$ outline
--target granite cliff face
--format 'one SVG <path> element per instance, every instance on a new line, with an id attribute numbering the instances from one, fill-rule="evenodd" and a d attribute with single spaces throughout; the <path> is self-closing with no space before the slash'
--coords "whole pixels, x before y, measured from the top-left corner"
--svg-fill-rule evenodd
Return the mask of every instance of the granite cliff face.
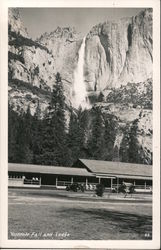
<path id="1" fill-rule="evenodd" d="M 78 58 L 78 52 L 81 45 L 82 40 L 80 36 L 76 31 L 74 28 L 68 27 L 63 28 L 59 27 L 57 29 L 49 34 L 47 33 L 43 34 L 37 41 L 48 48 L 52 54 L 54 59 L 55 64 L 54 62 L 55 71 L 60 73 L 63 79 L 67 81 L 72 84 L 73 80 L 73 75 L 75 67 L 76 69 Z"/>
<path id="2" fill-rule="evenodd" d="M 108 22 L 94 26 L 87 36 L 86 47 L 86 64 L 85 68 L 86 72 L 86 77 L 88 84 L 90 90 L 103 90 L 110 87 L 117 87 L 121 86 L 121 84 L 125 85 L 129 82 L 139 82 L 144 81 L 148 78 L 152 76 L 152 64 L 153 60 L 152 51 L 152 9 L 148 9 L 138 14 L 136 17 L 122 19 L 117 22 Z"/>
<path id="3" fill-rule="evenodd" d="M 124 18 L 116 22 L 114 21 L 108 21 L 102 24 L 101 23 L 93 27 L 89 32 L 86 37 L 85 58 L 84 71 L 86 83 L 86 87 L 88 91 L 98 91 L 113 87 L 118 87 L 122 84 L 125 85 L 129 82 L 140 82 L 152 77 L 152 63 L 153 59 L 152 52 L 152 9 L 147 9 L 144 11 L 140 12 L 137 16 L 129 18 Z M 54 56 L 56 69 L 62 73 L 64 78 L 73 84 L 73 77 L 78 59 L 78 53 L 82 40 L 80 35 L 76 32 L 74 28 L 63 28 L 58 27 L 55 31 L 48 34 L 46 33 L 39 38 L 38 41 L 49 48 Z"/>
<path id="4" fill-rule="evenodd" d="M 143 82 L 152 76 L 152 9 L 147 9 L 134 17 L 128 18 L 124 18 L 116 22 L 110 21 L 94 26 L 86 36 L 85 45 L 84 72 L 85 86 L 89 94 L 95 93 L 113 88 L 117 88 L 130 82 L 132 83 Z M 54 82 L 56 73 L 60 72 L 61 75 L 68 104 L 69 104 L 72 97 L 72 93 L 74 81 L 74 73 L 77 67 L 79 51 L 83 39 L 79 33 L 73 28 L 69 27 L 63 28 L 58 27 L 57 29 L 49 34 L 45 33 L 35 41 L 28 37 L 27 31 L 23 25 L 18 9 L 9 9 L 9 78 L 13 80 L 16 79 L 45 90 L 50 91 Z"/>
<path id="5" fill-rule="evenodd" d="M 81 40 L 75 30 L 70 28 L 57 28 L 53 33 L 42 35 L 36 42 L 29 38 L 21 21 L 18 10 L 13 9 L 13 11 L 10 10 L 9 27 L 9 52 L 8 56 L 9 86 L 9 100 L 16 110 L 20 105 L 19 101 L 23 103 L 22 108 L 26 111 L 28 104 L 29 106 L 28 97 L 25 102 L 25 95 L 21 93 L 20 89 L 23 88 L 28 95 L 33 94 L 33 89 L 37 88 L 37 101 L 38 99 L 41 107 L 42 94 L 49 95 L 52 89 L 52 87 L 55 81 L 55 76 L 58 71 L 61 75 L 63 86 L 65 91 L 66 101 L 69 106 L 71 105 L 72 87 L 74 70 L 77 66 L 78 52 L 81 45 Z M 35 100 L 35 105 L 31 104 L 32 113 L 35 113 L 37 103 Z M 16 89 L 15 96 L 17 96 L 17 92 L 19 92 L 19 97 L 15 101 L 13 93 Z M 42 112 L 45 108 L 43 104 Z M 18 101 L 20 97 L 22 100 Z M 11 91 L 13 95 L 10 95 Z M 19 86 L 17 86 L 19 82 Z"/>
<path id="6" fill-rule="evenodd" d="M 136 139 L 138 140 L 138 144 L 140 148 L 140 155 L 146 164 L 151 164 L 152 160 L 152 150 L 153 152 L 152 145 L 153 132 L 152 119 L 152 79 L 150 78 L 144 82 L 134 83 L 129 83 L 125 86 L 121 86 L 121 87 L 110 91 L 107 97 L 103 100 L 94 104 L 94 108 L 99 106 L 101 109 L 103 114 L 106 116 L 110 115 L 111 119 L 115 120 L 117 125 L 117 132 L 114 145 L 115 147 L 117 144 L 117 148 L 120 148 L 125 136 L 129 138 L 130 136 L 131 130 L 130 130 L 133 125 L 134 121 L 137 122 L 136 131 Z"/>
<path id="7" fill-rule="evenodd" d="M 8 11 L 8 20 L 9 30 L 13 32 L 15 32 L 25 37 L 29 37 L 27 30 L 24 26 L 18 9 L 16 8 L 9 8 Z"/>

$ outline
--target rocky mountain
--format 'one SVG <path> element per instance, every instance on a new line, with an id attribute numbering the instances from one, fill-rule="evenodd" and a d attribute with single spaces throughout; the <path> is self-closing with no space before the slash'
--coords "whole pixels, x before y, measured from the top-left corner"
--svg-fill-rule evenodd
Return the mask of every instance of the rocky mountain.
<path id="1" fill-rule="evenodd" d="M 86 36 L 85 61 L 84 69 L 85 75 L 86 87 L 88 91 L 103 90 L 110 87 L 118 87 L 122 84 L 126 85 L 129 82 L 139 82 L 144 81 L 148 78 L 152 77 L 152 64 L 153 60 L 152 51 L 152 9 L 147 9 L 144 11 L 140 12 L 137 16 L 129 18 L 124 18 L 116 22 L 114 21 L 106 21 L 105 23 L 101 23 L 93 27 Z M 49 34 L 46 33 L 40 37 L 39 42 L 51 49 L 54 56 L 55 54 L 57 71 L 58 70 L 63 74 L 63 78 L 67 79 L 73 84 L 73 73 L 77 64 L 79 47 L 81 42 L 80 37 L 73 28 L 58 28 L 54 31 Z"/>
<path id="2" fill-rule="evenodd" d="M 48 104 L 47 100 L 48 92 L 53 83 L 52 80 L 56 78 L 53 72 L 53 67 L 54 61 L 52 55 L 47 48 L 34 41 L 30 39 L 22 23 L 18 9 L 9 9 L 9 20 L 8 33 L 9 41 L 8 48 L 9 46 L 8 59 L 8 67 L 9 89 L 9 102 L 13 107 L 13 109 L 19 111 L 22 109 L 26 112 L 28 105 L 30 105 L 32 114 L 36 109 L 38 100 L 40 100 L 42 112 Z"/>
<path id="3" fill-rule="evenodd" d="M 86 78 L 88 83 L 91 90 L 98 89 L 96 90 L 101 90 L 105 89 L 109 87 L 118 87 L 122 84 L 125 85 L 129 82 L 139 82 L 144 81 L 148 78 L 152 77 L 152 64 L 153 60 L 152 51 L 152 9 L 147 9 L 144 11 L 140 12 L 137 16 L 129 18 L 124 18 L 118 21 L 119 22 L 110 21 L 94 26 L 87 36 L 86 55 Z"/>
<path id="4" fill-rule="evenodd" d="M 112 21 L 107 21 L 103 24 L 99 24 L 93 27 L 86 37 L 85 55 L 84 62 L 84 75 L 86 86 L 88 93 L 92 94 L 98 91 L 104 91 L 110 88 L 115 88 L 130 82 L 136 83 L 144 81 L 152 76 L 152 9 L 147 9 L 134 17 L 122 19 L 116 22 Z M 27 83 L 26 86 L 31 85 L 47 91 L 51 89 L 57 72 L 61 74 L 68 104 L 69 104 L 72 97 L 72 89 L 74 81 L 74 72 L 76 68 L 78 60 L 78 54 L 82 41 L 81 35 L 73 28 L 68 27 L 64 28 L 59 27 L 54 31 L 49 34 L 47 33 L 43 34 L 37 41 L 33 41 L 28 35 L 26 29 L 23 25 L 18 9 L 9 8 L 9 76 L 10 80 L 18 80 Z"/>
<path id="5" fill-rule="evenodd" d="M 144 158 L 144 162 L 150 164 L 152 160 L 152 138 L 153 134 L 152 119 L 152 78 L 146 80 L 148 81 L 137 83 L 129 83 L 125 86 L 121 86 L 121 87 L 110 91 L 105 99 L 102 95 L 102 101 L 94 104 L 93 108 L 97 107 L 101 107 L 102 113 L 106 116 L 110 115 L 110 119 L 116 120 L 117 132 L 114 147 L 120 148 L 124 136 L 130 136 L 131 130 L 130 130 L 136 120 L 137 124 L 136 131 L 136 138 L 141 148 L 140 155 Z"/>
<path id="6" fill-rule="evenodd" d="M 53 56 L 55 63 L 54 62 L 55 70 L 56 72 L 60 72 L 62 76 L 62 78 L 71 84 L 73 83 L 73 77 L 74 69 L 76 68 L 78 59 L 78 53 L 82 40 L 80 36 L 76 31 L 74 28 L 68 27 L 63 28 L 59 27 L 54 31 L 49 34 L 46 33 L 41 36 L 37 41 L 41 44 L 45 46 L 49 49 Z"/>
<path id="7" fill-rule="evenodd" d="M 8 11 L 8 20 L 9 30 L 16 33 L 28 38 L 29 36 L 26 28 L 24 27 L 23 22 L 20 15 L 19 10 L 16 8 L 9 8 Z"/>
<path id="8" fill-rule="evenodd" d="M 129 18 L 124 18 L 117 21 L 107 21 L 103 23 L 97 24 L 90 30 L 85 39 L 84 62 L 82 66 L 84 70 L 84 83 L 93 108 L 100 106 L 103 114 L 108 115 L 117 122 L 117 133 L 114 145 L 120 148 L 124 135 L 130 133 L 129 129 L 135 120 L 137 120 L 137 132 L 136 136 L 142 148 L 142 153 L 145 158 L 145 162 L 150 164 L 152 156 L 152 67 L 153 59 L 152 48 L 153 44 L 152 33 L 152 9 L 145 9 L 136 16 Z M 31 114 L 35 114 L 38 104 L 41 111 L 41 117 L 43 117 L 49 104 L 52 87 L 55 82 L 55 76 L 58 71 L 61 76 L 68 109 L 72 109 L 73 88 L 73 84 L 78 79 L 74 79 L 79 57 L 79 52 L 82 44 L 83 38 L 74 28 L 68 27 L 63 28 L 59 27 L 50 33 L 44 33 L 35 41 L 30 38 L 24 26 L 18 8 L 9 8 L 9 15 L 8 34 L 9 40 L 8 65 L 9 87 L 9 103 L 16 112 L 21 113 L 27 110 L 30 105 Z M 69 122 L 69 112 L 67 111 L 67 119 Z"/>

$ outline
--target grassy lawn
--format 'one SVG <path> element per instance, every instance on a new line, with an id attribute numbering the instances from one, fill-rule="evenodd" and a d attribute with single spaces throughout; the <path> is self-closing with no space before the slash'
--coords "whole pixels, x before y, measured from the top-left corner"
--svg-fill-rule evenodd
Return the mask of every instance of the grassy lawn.
<path id="1" fill-rule="evenodd" d="M 31 190 L 9 189 L 9 199 L 8 218 L 9 226 L 8 239 L 53 239 L 57 240 L 61 239 L 66 240 L 134 240 L 151 239 L 152 227 L 152 203 L 143 203 L 114 202 L 103 201 L 102 203 L 100 198 L 98 203 L 95 201 L 74 199 L 72 200 L 64 197 L 64 191 L 45 190 Z M 63 195 L 59 198 L 58 194 Z"/>

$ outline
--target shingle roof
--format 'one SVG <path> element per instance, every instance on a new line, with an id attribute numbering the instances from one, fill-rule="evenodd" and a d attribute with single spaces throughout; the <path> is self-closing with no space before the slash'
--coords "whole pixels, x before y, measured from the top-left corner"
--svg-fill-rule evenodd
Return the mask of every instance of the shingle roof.
<path id="1" fill-rule="evenodd" d="M 130 175 L 134 177 L 135 176 L 143 176 L 152 177 L 152 165 L 136 164 L 130 163 L 116 162 L 108 161 L 90 160 L 84 159 L 80 159 L 72 166 L 75 166 L 76 167 L 79 160 L 85 166 L 87 170 L 91 171 L 93 173 L 115 175 L 113 176 L 126 175 L 126 176 Z"/>
<path id="2" fill-rule="evenodd" d="M 31 173 L 48 174 L 66 175 L 75 176 L 93 176 L 93 174 L 89 172 L 84 168 L 75 168 L 67 167 L 51 166 L 35 165 L 25 164 L 9 163 L 8 166 L 8 171 L 12 172 Z"/>

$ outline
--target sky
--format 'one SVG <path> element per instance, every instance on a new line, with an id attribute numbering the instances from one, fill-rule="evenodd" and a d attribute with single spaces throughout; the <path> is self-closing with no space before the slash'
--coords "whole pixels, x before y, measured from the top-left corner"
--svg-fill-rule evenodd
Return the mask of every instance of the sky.
<path id="1" fill-rule="evenodd" d="M 58 26 L 63 27 L 69 27 L 67 26 L 75 27 L 77 31 L 82 33 L 83 36 L 85 36 L 93 26 L 101 22 L 105 22 L 107 20 L 117 20 L 123 17 L 127 17 L 134 16 L 144 9 L 138 8 L 19 8 L 20 12 L 24 25 L 27 29 L 30 37 L 34 39 L 38 37 L 45 32 L 50 32 L 55 30 Z"/>

